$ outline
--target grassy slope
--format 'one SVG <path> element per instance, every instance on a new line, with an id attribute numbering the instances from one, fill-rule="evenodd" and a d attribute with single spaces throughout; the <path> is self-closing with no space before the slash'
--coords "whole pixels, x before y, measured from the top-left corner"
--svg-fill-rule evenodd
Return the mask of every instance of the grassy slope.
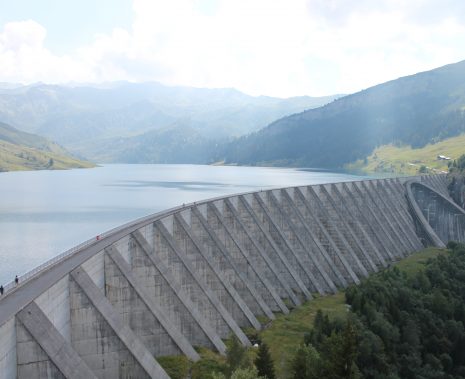
<path id="1" fill-rule="evenodd" d="M 263 341 L 268 345 L 275 364 L 276 373 L 278 378 L 288 378 L 288 363 L 295 350 L 303 341 L 303 337 L 305 333 L 310 331 L 316 313 L 319 309 L 333 317 L 344 317 L 347 312 L 347 308 L 345 304 L 345 296 L 342 291 L 334 295 L 316 298 L 307 302 L 287 315 L 278 315 L 269 328 L 264 330 L 260 335 Z"/>
<path id="2" fill-rule="evenodd" d="M 0 171 L 34 170 L 49 169 L 58 169 L 77 168 L 94 167 L 95 165 L 89 162 L 82 161 L 74 157 L 70 156 L 69 152 L 56 143 L 38 135 L 24 132 L 0 121 Z"/>
<path id="3" fill-rule="evenodd" d="M 385 145 L 378 148 L 368 157 L 366 163 L 361 160 L 346 166 L 347 169 L 353 171 L 360 171 L 365 173 L 384 172 L 391 172 L 409 175 L 417 174 L 420 167 L 424 165 L 431 169 L 432 172 L 447 171 L 447 161 L 437 159 L 438 154 L 448 156 L 454 159 L 465 153 L 465 134 L 450 138 L 434 144 L 429 144 L 422 148 L 414 149 L 409 146 L 398 147 L 391 145 Z"/>
<path id="4" fill-rule="evenodd" d="M 431 247 L 420 251 L 400 261 L 395 264 L 399 269 L 409 275 L 414 274 L 424 268 L 424 266 L 428 260 L 442 254 L 446 254 L 448 250 L 437 248 Z"/>
<path id="5" fill-rule="evenodd" d="M 0 171 L 32 170 L 49 169 L 58 169 L 79 168 L 94 167 L 95 165 L 89 162 L 82 161 L 69 156 L 54 152 L 40 150 L 24 146 L 14 144 L 0 140 Z M 53 165 L 50 166 L 50 159 L 53 159 Z"/>
<path id="6" fill-rule="evenodd" d="M 317 311 L 319 309 L 326 313 L 332 318 L 344 318 L 348 310 L 346 305 L 344 292 L 340 292 L 335 295 L 320 297 L 307 302 L 302 306 L 294 310 L 288 315 L 277 315 L 276 319 L 269 328 L 261 332 L 260 336 L 268 345 L 275 363 L 276 374 L 279 379 L 285 379 L 289 377 L 288 363 L 294 351 L 303 340 L 304 333 L 309 331 Z M 395 264 L 399 269 L 409 274 L 420 270 L 428 259 L 445 252 L 443 249 L 432 248 L 428 248 L 412 255 Z"/>

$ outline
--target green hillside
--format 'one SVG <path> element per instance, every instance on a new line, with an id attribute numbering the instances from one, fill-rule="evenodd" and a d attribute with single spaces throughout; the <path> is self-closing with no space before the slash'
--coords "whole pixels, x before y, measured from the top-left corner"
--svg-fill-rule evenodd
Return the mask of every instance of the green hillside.
<path id="1" fill-rule="evenodd" d="M 421 148 L 412 148 L 412 146 L 403 146 L 385 145 L 377 148 L 364 160 L 361 159 L 344 167 L 350 171 L 354 171 L 364 173 L 393 173 L 409 175 L 418 174 L 422 166 L 426 167 L 428 172 L 438 173 L 448 171 L 448 161 L 436 158 L 440 155 L 456 159 L 465 153 L 465 134 L 456 137 L 448 138 L 440 142 L 432 144 L 428 144 Z"/>
<path id="2" fill-rule="evenodd" d="M 258 132 L 232 142 L 216 160 L 239 164 L 337 168 L 366 157 L 370 155 L 376 147 L 392 144 L 399 145 L 409 145 L 416 149 L 465 133 L 465 60 L 458 63 L 391 81 L 336 100 L 324 106 L 280 119 Z"/>
<path id="3" fill-rule="evenodd" d="M 4 123 L 0 123 L 0 172 L 5 171 L 55 169 L 81 168 L 94 167 L 92 163 L 80 160 L 69 155 L 69 153 L 57 144 L 37 135 L 22 132 Z"/>

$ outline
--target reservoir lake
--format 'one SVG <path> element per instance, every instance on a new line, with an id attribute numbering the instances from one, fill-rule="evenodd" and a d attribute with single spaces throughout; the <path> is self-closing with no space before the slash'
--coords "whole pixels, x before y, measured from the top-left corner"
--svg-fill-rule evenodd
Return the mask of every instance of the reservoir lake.
<path id="1" fill-rule="evenodd" d="M 0 285 L 10 281 L 17 275 L 23 274 L 58 254 L 123 223 L 182 204 L 230 194 L 280 187 L 358 180 L 362 177 L 319 170 L 252 167 L 191 165 L 110 164 L 91 169 L 80 169 L 60 171 L 29 171 L 0 173 Z"/>

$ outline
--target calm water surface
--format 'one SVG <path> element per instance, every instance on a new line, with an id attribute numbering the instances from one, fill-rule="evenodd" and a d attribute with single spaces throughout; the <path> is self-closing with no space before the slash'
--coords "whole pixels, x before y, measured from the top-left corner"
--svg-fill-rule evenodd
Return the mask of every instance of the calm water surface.
<path id="1" fill-rule="evenodd" d="M 105 165 L 99 168 L 62 171 L 41 171 L 0 173 L 0 284 L 9 281 L 17 274 L 22 274 L 58 254 L 109 229 L 140 217 L 182 204 L 218 196 L 266 188 L 335 182 L 361 178 L 347 174 L 291 169 L 186 165 Z"/>

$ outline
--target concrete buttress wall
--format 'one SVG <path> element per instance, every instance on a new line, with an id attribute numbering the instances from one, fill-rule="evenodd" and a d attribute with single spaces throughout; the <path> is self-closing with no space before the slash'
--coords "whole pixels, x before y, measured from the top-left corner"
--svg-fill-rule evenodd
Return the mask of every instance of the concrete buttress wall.
<path id="1" fill-rule="evenodd" d="M 223 340 L 234 333 L 245 346 L 251 344 L 241 328 L 260 328 L 278 312 L 287 313 L 316 294 L 325 295 L 354 283 L 427 245 L 444 246 L 450 238 L 465 242 L 465 213 L 450 202 L 445 176 L 381 179 L 277 189 L 228 196 L 179 207 L 135 221 L 111 232 L 50 266 L 0 298 L 0 378 L 146 378 L 167 378 L 156 357 L 184 354 L 194 362 L 200 358 L 194 347 L 203 346 L 225 354 L 226 347 Z"/>

